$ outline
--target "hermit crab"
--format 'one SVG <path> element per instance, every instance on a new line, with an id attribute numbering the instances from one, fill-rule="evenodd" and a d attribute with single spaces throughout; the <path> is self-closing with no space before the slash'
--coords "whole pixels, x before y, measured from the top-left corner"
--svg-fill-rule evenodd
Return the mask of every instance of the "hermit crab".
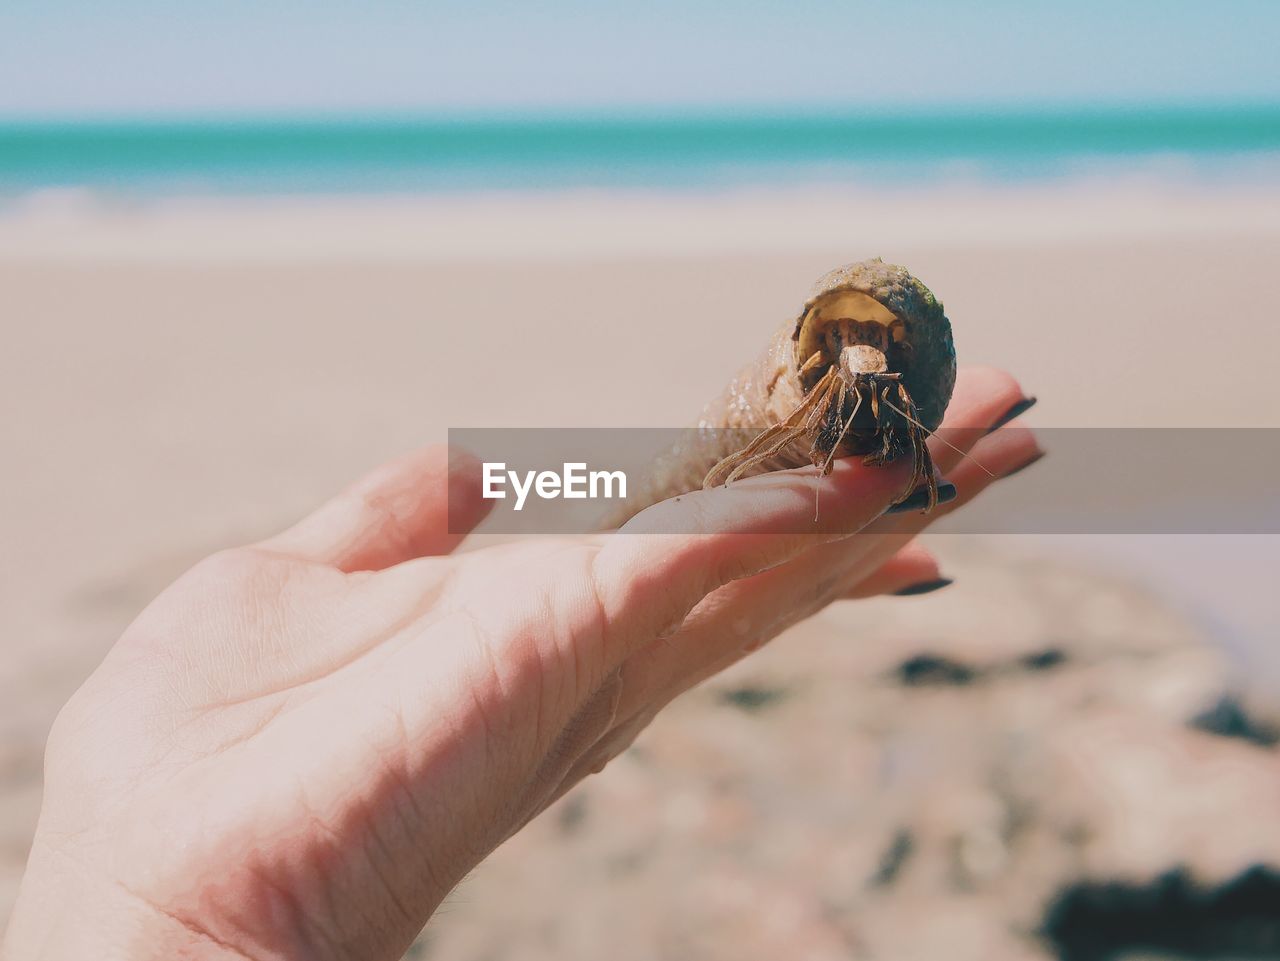
<path id="1" fill-rule="evenodd" d="M 928 489 L 927 510 L 937 504 L 937 485 L 926 439 L 939 427 L 953 390 L 957 368 L 951 328 L 942 306 L 929 289 L 904 268 L 874 259 L 839 267 L 821 278 L 795 318 L 781 326 L 763 356 L 736 376 L 722 396 L 703 411 L 696 429 L 655 465 L 645 490 L 630 503 L 632 513 L 660 499 L 701 487 L 713 487 L 755 474 L 813 463 L 825 475 L 837 457 L 859 455 L 875 466 L 908 454 L 913 460 L 912 482 L 902 499 L 921 483 Z"/>

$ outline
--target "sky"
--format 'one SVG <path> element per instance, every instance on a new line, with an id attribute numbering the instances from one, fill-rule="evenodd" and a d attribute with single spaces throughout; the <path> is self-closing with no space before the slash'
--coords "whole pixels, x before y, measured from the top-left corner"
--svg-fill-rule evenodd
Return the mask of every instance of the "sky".
<path id="1" fill-rule="evenodd" d="M 622 4 L 607 0 L 202 0 L 0 0 L 0 117 L 45 119 L 298 114 L 577 112 L 783 107 L 895 108 L 908 106 L 1280 102 L 1280 3 L 1275 0 L 1058 0 L 839 2 L 832 0 L 657 0 Z"/>

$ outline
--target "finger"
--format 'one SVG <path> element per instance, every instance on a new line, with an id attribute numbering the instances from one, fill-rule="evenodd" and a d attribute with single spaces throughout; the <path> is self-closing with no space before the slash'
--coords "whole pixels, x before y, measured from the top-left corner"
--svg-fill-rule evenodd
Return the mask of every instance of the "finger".
<path id="1" fill-rule="evenodd" d="M 948 474 L 986 433 L 1001 421 L 1008 413 L 1027 400 L 1025 393 L 1016 379 L 1006 372 L 994 367 L 962 368 L 958 375 L 953 397 L 937 435 L 929 441 L 930 452 L 940 473 L 949 479 Z"/>
<path id="2" fill-rule="evenodd" d="M 847 460 L 837 464 L 831 474 L 821 479 L 812 471 L 784 471 L 740 481 L 728 487 L 691 493 L 661 503 L 640 513 L 610 538 L 595 557 L 592 571 L 599 602 L 618 658 L 624 658 L 631 650 L 675 629 L 702 598 L 723 585 L 777 566 L 818 545 L 846 537 L 880 516 L 910 480 L 910 466 L 903 462 L 875 468 Z M 823 508 L 815 522 L 815 487 Z"/>
<path id="3" fill-rule="evenodd" d="M 929 564 L 933 557 L 913 542 L 915 538 L 930 525 L 968 504 L 1001 480 L 1042 456 L 1035 434 L 1028 429 L 1008 426 L 973 443 L 970 457 L 959 461 L 949 474 L 957 489 L 956 499 L 929 512 L 883 516 L 847 542 L 822 547 L 773 574 L 780 580 L 790 578 L 798 592 L 802 583 L 828 585 L 833 577 L 842 578 L 846 587 L 842 596 L 870 596 L 888 592 L 888 582 L 901 572 L 905 577 L 913 566 L 924 577 L 897 583 L 895 590 L 938 577 L 937 567 Z M 910 549 L 900 568 L 886 572 L 885 583 L 864 585 L 859 582 L 878 574 L 880 568 Z"/>
<path id="4" fill-rule="evenodd" d="M 618 710 L 622 718 L 645 708 L 649 698 L 663 703 L 723 669 L 793 625 L 815 613 L 876 571 L 931 523 L 972 500 L 1005 475 L 1040 455 L 1034 436 L 1029 430 L 1006 427 L 974 444 L 974 459 L 961 462 L 952 473 L 960 493 L 956 500 L 927 513 L 884 516 L 851 538 L 818 546 L 787 564 L 717 590 L 695 611 L 674 642 L 659 642 L 636 654 L 627 664 L 628 689 Z M 998 476 L 993 478 L 977 465 L 978 459 Z M 936 566 L 927 573 L 936 578 Z"/>
<path id="5" fill-rule="evenodd" d="M 1003 427 L 974 445 L 971 457 L 962 461 L 950 471 L 951 482 L 957 486 L 957 496 L 954 500 L 935 509 L 930 515 L 916 514 L 901 518 L 885 517 L 868 528 L 868 533 L 876 531 L 885 537 L 862 561 L 852 575 L 852 585 L 844 596 L 855 599 L 900 592 L 919 585 L 936 583 L 942 579 L 932 556 L 915 542 L 907 540 L 924 528 L 970 503 L 992 485 L 1040 459 L 1044 455 L 1032 431 L 1018 427 Z M 906 544 L 876 569 L 870 568 L 896 544 Z"/>
<path id="6" fill-rule="evenodd" d="M 984 431 L 994 428 L 1010 410 L 1028 400 L 1018 380 L 1003 369 L 985 366 L 967 366 L 959 370 L 952 398 L 945 412 L 942 427 L 954 429 L 978 429 Z"/>
<path id="7" fill-rule="evenodd" d="M 1011 425 L 1002 427 L 993 433 L 980 439 L 972 449 L 971 456 L 958 463 L 948 474 L 958 490 L 955 499 L 939 508 L 936 513 L 940 519 L 962 508 L 993 484 L 1020 471 L 1045 455 L 1034 432 L 1029 428 Z M 884 518 L 882 522 L 894 520 L 899 518 Z"/>
<path id="8" fill-rule="evenodd" d="M 1034 434 L 1022 428 L 1004 427 L 987 436 L 986 429 L 1000 420 L 1008 410 L 1024 400 L 1024 392 L 1014 377 L 994 368 L 964 368 L 958 376 L 954 397 L 944 422 L 944 428 L 959 429 L 952 439 L 959 451 L 939 444 L 936 458 L 958 490 L 957 500 L 928 513 L 886 514 L 867 527 L 862 535 L 834 545 L 823 546 L 772 574 L 778 585 L 778 599 L 807 597 L 817 590 L 822 602 L 856 589 L 857 581 L 867 577 L 909 544 L 924 527 L 977 496 L 995 481 L 1039 454 Z M 762 621 L 758 609 L 770 599 L 753 591 L 758 578 L 740 588 L 755 610 L 741 623 Z M 931 568 L 923 552 L 910 559 L 919 562 L 919 571 L 927 576 L 913 582 L 897 583 L 900 588 L 937 575 L 936 565 Z M 872 583 L 864 596 L 885 592 Z M 888 571 L 885 578 L 892 578 L 896 571 Z"/>
<path id="9" fill-rule="evenodd" d="M 727 655 L 703 644 L 707 635 L 751 634 L 743 627 L 772 612 L 774 633 L 810 612 L 802 606 L 799 616 L 794 615 L 798 578 L 825 604 L 832 590 L 812 575 L 837 559 L 854 568 L 861 561 L 865 570 L 853 591 L 855 597 L 889 592 L 938 577 L 938 563 L 930 552 L 916 543 L 904 544 L 911 536 L 894 531 L 884 534 L 808 541 L 795 558 L 707 593 L 702 583 L 691 593 L 704 597 L 693 616 L 698 626 L 686 625 L 675 642 L 660 640 L 635 654 L 626 664 L 624 690 L 613 708 L 618 719 L 612 732 L 576 763 L 555 796 L 600 767 L 629 741 L 667 701 L 745 653 L 742 636 Z M 997 371 L 966 371 L 957 389 L 958 401 L 950 425 L 986 429 L 1023 397 L 1015 381 Z M 925 516 L 907 516 L 893 519 L 897 528 L 923 528 L 932 518 Z M 967 470 L 958 471 L 971 499 L 991 480 L 972 480 Z M 687 593 L 674 606 L 687 612 Z M 971 430 L 966 448 L 976 446 L 977 434 Z M 778 554 L 786 554 L 792 547 L 778 543 Z M 762 584 L 769 588 L 763 597 L 755 595 Z M 714 554 L 714 545 L 694 545 Z M 682 560 L 672 557 L 672 566 L 678 570 Z M 644 552 L 651 545 L 631 545 Z M 959 458 L 942 461 L 949 466 Z M 830 582 L 841 581 L 838 573 Z"/>
<path id="10" fill-rule="evenodd" d="M 258 544 L 260 548 L 334 566 L 342 571 L 381 570 L 413 558 L 449 553 L 487 513 L 493 502 L 481 496 L 480 464 L 471 455 L 436 444 L 385 464 L 284 532 Z"/>
<path id="11" fill-rule="evenodd" d="M 942 579 L 939 564 L 933 553 L 915 540 L 900 549 L 864 578 L 857 578 L 852 586 L 842 595 L 849 599 L 859 599 L 894 593 L 922 584 L 937 582 Z"/>

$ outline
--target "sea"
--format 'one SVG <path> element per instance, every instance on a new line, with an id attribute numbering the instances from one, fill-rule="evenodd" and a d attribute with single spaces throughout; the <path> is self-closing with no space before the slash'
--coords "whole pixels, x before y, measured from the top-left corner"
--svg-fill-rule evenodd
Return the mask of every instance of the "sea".
<path id="1" fill-rule="evenodd" d="M 660 188 L 670 190 L 855 182 L 876 184 L 999 183 L 1142 174 L 1236 184 L 1280 177 L 1280 104 L 1221 106 L 863 112 L 732 112 L 675 114 L 211 119 L 189 120 L 0 121 L 0 199 L 52 188 L 123 194 L 451 193 L 473 191 Z"/>

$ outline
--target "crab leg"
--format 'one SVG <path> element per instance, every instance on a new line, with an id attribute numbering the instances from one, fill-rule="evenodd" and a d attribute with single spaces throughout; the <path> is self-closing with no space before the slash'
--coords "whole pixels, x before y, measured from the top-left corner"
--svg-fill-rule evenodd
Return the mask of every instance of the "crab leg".
<path id="1" fill-rule="evenodd" d="M 821 472 L 824 476 L 830 473 L 837 452 L 846 435 L 852 426 L 854 420 L 863 402 L 863 396 L 855 387 L 852 391 L 856 399 L 854 409 L 845 423 L 827 458 L 822 465 Z"/>
<path id="2" fill-rule="evenodd" d="M 801 436 L 809 429 L 809 421 L 814 411 L 822 409 L 822 404 L 829 393 L 835 376 L 834 369 L 827 372 L 813 389 L 781 423 L 763 432 L 745 448 L 726 457 L 713 466 L 706 476 L 703 483 L 704 489 L 726 483 L 758 465 Z M 802 418 L 804 422 L 798 426 L 794 422 Z"/>
<path id="3" fill-rule="evenodd" d="M 756 454 L 747 461 L 735 468 L 724 483 L 728 484 L 746 474 L 750 470 L 776 456 L 792 443 L 816 432 L 827 414 L 830 395 L 836 382 L 835 378 L 828 381 L 824 378 L 814 390 L 816 400 L 801 424 L 789 428 L 785 435 L 775 440 L 767 449 Z"/>

